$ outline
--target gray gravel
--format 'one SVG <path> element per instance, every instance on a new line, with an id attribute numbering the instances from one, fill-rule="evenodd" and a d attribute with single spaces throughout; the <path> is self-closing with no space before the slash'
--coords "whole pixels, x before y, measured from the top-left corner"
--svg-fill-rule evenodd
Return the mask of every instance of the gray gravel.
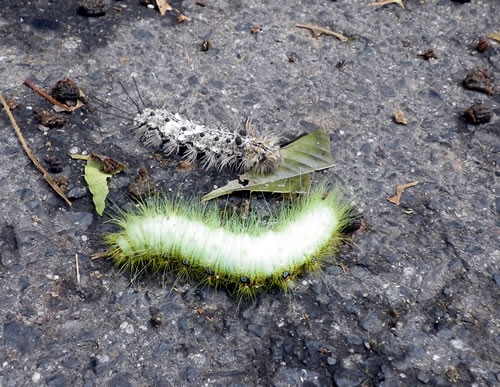
<path id="1" fill-rule="evenodd" d="M 0 115 L 0 386 L 48 385 L 53 386 L 273 385 L 336 386 L 464 385 L 491 386 L 500 384 L 498 198 L 495 193 L 500 127 L 500 97 L 464 89 L 462 82 L 472 69 L 486 69 L 499 89 L 500 44 L 492 41 L 484 54 L 474 49 L 481 36 L 499 30 L 499 0 L 474 0 L 465 4 L 448 0 L 405 1 L 406 10 L 397 6 L 369 7 L 367 1 L 292 0 L 285 2 L 206 0 L 203 8 L 194 1 L 171 1 L 189 18 L 183 25 L 133 1 L 112 1 L 105 16 L 92 18 L 77 15 L 79 1 L 2 1 L 0 12 L 0 77 L 3 95 L 21 103 L 14 113 L 33 152 L 42 160 L 48 155 L 60 158 L 73 206 L 70 210 L 51 191 L 22 151 L 5 114 Z M 336 167 L 314 178 L 328 178 L 353 200 L 364 221 L 363 226 L 341 250 L 337 262 L 327 265 L 323 273 L 304 276 L 292 294 L 265 293 L 239 306 L 236 299 L 224 290 L 198 289 L 194 283 L 164 284 L 153 276 L 134 283 L 104 260 L 90 261 L 90 256 L 101 249 L 98 235 L 112 227 L 93 212 L 92 202 L 81 178 L 82 164 L 67 157 L 68 151 L 95 151 L 126 161 L 130 169 L 111 181 L 111 202 L 122 208 L 130 205 L 124 191 L 139 166 L 144 164 L 162 189 L 201 195 L 233 176 L 209 171 L 176 171 L 177 158 L 168 158 L 162 165 L 150 156 L 153 151 L 135 142 L 127 120 L 103 114 L 107 108 L 93 99 L 93 108 L 76 111 L 64 128 L 41 132 L 31 110 L 49 105 L 21 84 L 26 78 L 47 89 L 64 76 L 74 79 L 88 96 L 102 98 L 133 113 L 134 108 L 117 82 L 133 91 L 132 75 L 137 79 L 147 105 L 167 107 L 201 123 L 231 126 L 250 115 L 256 125 L 294 135 L 320 127 L 329 129 Z M 461 112 L 476 102 L 484 102 L 494 114 L 490 122 L 476 126 L 465 124 Z M 294 27 L 298 23 L 312 23 L 357 38 L 345 44 L 330 36 L 312 37 L 309 31 Z M 420 182 L 404 192 L 400 206 L 387 202 L 397 184 Z M 398 126 L 391 118 L 394 110 L 402 110 L 410 123 Z M 434 48 L 438 58 L 426 60 L 416 54 Z M 75 277 L 75 255 L 79 257 L 80 284 Z M 201 52 L 202 41 L 211 40 L 212 50 Z M 259 34 L 249 33 L 254 25 L 263 28 Z"/>

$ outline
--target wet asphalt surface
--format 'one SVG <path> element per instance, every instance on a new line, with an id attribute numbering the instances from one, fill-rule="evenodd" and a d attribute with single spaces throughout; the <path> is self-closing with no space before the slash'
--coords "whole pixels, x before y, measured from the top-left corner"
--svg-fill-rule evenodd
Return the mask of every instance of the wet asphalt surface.
<path id="1" fill-rule="evenodd" d="M 65 176 L 70 209 L 51 190 L 23 152 L 5 114 L 0 115 L 0 386 L 101 386 L 225 385 L 328 386 L 496 385 L 500 384 L 498 198 L 495 191 L 498 176 L 500 44 L 488 38 L 485 52 L 475 49 L 481 38 L 500 29 L 498 0 L 474 0 L 464 4 L 447 0 L 425 1 L 407 0 L 405 10 L 394 4 L 381 7 L 368 7 L 369 1 L 325 1 L 255 2 L 206 0 L 204 7 L 193 1 L 170 2 L 188 18 L 180 25 L 172 14 L 164 16 L 133 1 L 114 1 L 106 5 L 103 17 L 79 16 L 77 1 L 3 1 L 0 11 L 0 77 L 3 96 L 21 103 L 13 112 L 32 151 L 55 176 Z M 124 112 L 112 117 L 102 99 L 133 114 L 135 109 L 118 82 L 134 92 L 133 76 L 147 105 L 165 106 L 201 123 L 231 126 L 250 115 L 257 126 L 294 136 L 323 126 L 330 134 L 335 167 L 314 176 L 314 182 L 326 177 L 352 201 L 364 221 L 322 273 L 303 276 L 292 293 L 267 292 L 241 304 L 227 291 L 201 288 L 189 282 L 175 283 L 152 276 L 134 282 L 105 260 L 90 260 L 91 255 L 102 250 L 98 237 L 113 227 L 95 213 L 82 177 L 82 162 L 68 158 L 67 152 L 99 152 L 126 162 L 130 168 L 110 181 L 110 206 L 131 207 L 125 190 L 141 164 L 162 190 L 201 196 L 235 176 L 197 168 L 187 171 L 177 169 L 179 158 L 152 157 L 154 152 L 135 141 Z M 42 129 L 32 113 L 37 108 L 50 109 L 49 103 L 21 84 L 26 79 L 48 90 L 60 79 L 71 77 L 91 100 L 87 106 L 72 113 L 63 128 Z M 295 27 L 297 23 L 318 25 L 355 38 L 345 43 L 330 36 L 313 37 L 309 31 Z M 463 79 L 475 68 L 492 79 L 483 92 L 464 88 Z M 415 181 L 419 184 L 404 191 L 399 206 L 386 201 L 398 185 Z M 488 121 L 475 126 L 466 122 L 462 112 L 477 103 L 483 104 L 474 116 Z M 395 124 L 392 114 L 399 109 L 409 122 L 405 125 Z M 419 56 L 432 48 L 437 59 Z M 204 41 L 212 42 L 209 51 L 200 50 Z M 79 282 L 74 268 L 79 261 Z M 258 210 L 261 197 L 253 199 Z"/>

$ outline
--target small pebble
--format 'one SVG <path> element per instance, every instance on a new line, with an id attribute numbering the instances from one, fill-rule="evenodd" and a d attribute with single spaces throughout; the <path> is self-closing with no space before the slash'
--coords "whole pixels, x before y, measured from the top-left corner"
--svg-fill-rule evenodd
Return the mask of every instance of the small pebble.
<path id="1" fill-rule="evenodd" d="M 41 374 L 39 372 L 35 372 L 32 376 L 31 381 L 32 379 L 32 382 L 36 383 L 40 381 L 41 379 Z"/>
<path id="2" fill-rule="evenodd" d="M 120 325 L 120 329 L 128 334 L 132 334 L 134 333 L 134 329 L 133 325 L 127 322 L 122 322 Z"/>

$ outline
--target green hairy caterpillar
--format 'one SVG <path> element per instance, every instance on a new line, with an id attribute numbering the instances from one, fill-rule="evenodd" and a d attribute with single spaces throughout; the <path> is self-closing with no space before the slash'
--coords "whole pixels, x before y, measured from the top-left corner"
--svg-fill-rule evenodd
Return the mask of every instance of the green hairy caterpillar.
<path id="1" fill-rule="evenodd" d="M 250 216 L 246 219 L 222 213 L 215 207 L 205 205 L 197 202 L 157 198 L 141 203 L 136 211 L 121 214 L 114 221 L 119 228 L 117 232 L 106 235 L 104 240 L 107 247 L 105 255 L 111 258 L 116 265 L 137 275 L 145 271 L 156 273 L 174 273 L 181 277 L 192 279 L 207 285 L 232 289 L 240 297 L 253 297 L 258 290 L 276 287 L 285 290 L 293 285 L 293 280 L 302 273 L 319 269 L 325 258 L 332 255 L 341 237 L 341 231 L 348 221 L 349 206 L 335 194 L 324 195 L 325 184 L 313 191 L 295 200 L 292 205 L 282 204 L 279 216 L 264 222 L 256 216 Z"/>

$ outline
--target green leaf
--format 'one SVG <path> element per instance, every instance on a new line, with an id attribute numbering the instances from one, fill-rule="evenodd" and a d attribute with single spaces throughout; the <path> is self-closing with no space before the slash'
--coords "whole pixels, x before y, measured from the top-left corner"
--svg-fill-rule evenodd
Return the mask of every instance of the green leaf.
<path id="1" fill-rule="evenodd" d="M 233 192 L 248 190 L 254 192 L 269 192 L 286 194 L 287 193 L 305 193 L 309 192 L 311 184 L 309 174 L 306 174 L 262 184 L 248 185 L 242 185 L 237 179 L 229 181 L 226 185 L 212 191 L 203 197 L 201 201 L 206 201 L 211 200 L 220 196 L 229 194 Z"/>
<path id="2" fill-rule="evenodd" d="M 105 173 L 100 170 L 101 166 L 101 162 L 95 160 L 89 157 L 84 169 L 84 178 L 87 184 L 92 195 L 93 200 L 96 212 L 100 215 L 102 215 L 105 207 L 105 201 L 109 191 L 107 184 L 107 179 L 113 175 Z"/>
<path id="3" fill-rule="evenodd" d="M 283 161 L 275 171 L 267 174 L 261 175 L 250 172 L 240 175 L 239 179 L 230 181 L 223 187 L 217 189 L 204 196 L 201 200 L 205 201 L 210 200 L 220 196 L 243 190 L 254 191 L 282 193 L 303 193 L 308 191 L 310 187 L 310 179 L 308 174 L 312 172 L 332 167 L 334 162 L 331 154 L 329 136 L 325 129 L 321 128 L 299 138 L 286 146 L 282 148 Z"/>

